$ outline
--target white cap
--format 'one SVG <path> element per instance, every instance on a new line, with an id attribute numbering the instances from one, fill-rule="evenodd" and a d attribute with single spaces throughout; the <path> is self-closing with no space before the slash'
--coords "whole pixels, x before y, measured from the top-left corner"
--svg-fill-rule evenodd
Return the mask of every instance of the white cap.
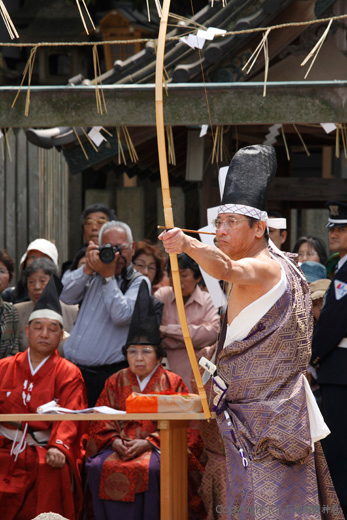
<path id="1" fill-rule="evenodd" d="M 28 252 L 34 250 L 39 251 L 47 256 L 54 262 L 57 267 L 58 265 L 58 252 L 56 246 L 50 241 L 45 239 L 39 238 L 30 243 L 20 261 L 20 269 L 22 269 L 23 265 L 27 258 Z"/>

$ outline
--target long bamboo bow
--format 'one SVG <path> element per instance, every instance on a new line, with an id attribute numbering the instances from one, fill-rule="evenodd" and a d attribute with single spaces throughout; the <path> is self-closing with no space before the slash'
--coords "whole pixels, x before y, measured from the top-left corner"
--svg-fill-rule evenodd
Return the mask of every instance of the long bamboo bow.
<path id="1" fill-rule="evenodd" d="M 162 11 L 158 38 L 155 81 L 155 97 L 157 137 L 159 161 L 162 191 L 165 224 L 166 228 L 170 228 L 174 227 L 168 172 L 165 137 L 164 120 L 163 93 L 163 77 L 165 44 L 170 4 L 170 0 L 164 0 Z M 175 295 L 179 318 L 187 351 L 197 386 L 203 409 L 206 419 L 211 418 L 211 413 L 208 404 L 206 393 L 204 388 L 189 331 L 184 305 L 179 274 L 177 256 L 176 254 L 170 254 L 170 260 L 174 291 Z"/>

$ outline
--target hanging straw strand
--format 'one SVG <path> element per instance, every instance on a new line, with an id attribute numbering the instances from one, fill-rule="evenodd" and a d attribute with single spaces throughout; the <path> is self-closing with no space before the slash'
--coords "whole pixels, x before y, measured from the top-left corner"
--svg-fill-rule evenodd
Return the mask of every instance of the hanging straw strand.
<path id="1" fill-rule="evenodd" d="M 346 139 L 345 128 L 343 124 L 340 124 L 341 136 L 343 146 L 344 150 L 344 155 L 346 159 L 347 157 L 347 144 Z"/>
<path id="2" fill-rule="evenodd" d="M 117 137 L 118 151 L 118 164 L 120 165 L 122 161 L 125 165 L 127 164 L 126 161 L 125 157 L 121 140 L 120 128 L 118 125 L 116 128 Z"/>
<path id="3" fill-rule="evenodd" d="M 78 134 L 78 132 L 77 132 L 75 127 L 73 127 L 73 130 L 79 143 L 82 150 L 84 154 L 86 159 L 89 160 L 89 158 L 86 151 Z"/>
<path id="4" fill-rule="evenodd" d="M 176 160 L 174 143 L 172 126 L 168 124 L 165 128 L 168 146 L 168 162 L 173 165 L 175 166 L 176 164 Z"/>
<path id="5" fill-rule="evenodd" d="M 2 139 L 2 148 L 1 146 L 2 150 L 2 159 L 4 162 L 5 158 L 5 150 L 4 139 Z"/>
<path id="6" fill-rule="evenodd" d="M 335 147 L 335 157 L 338 158 L 340 157 L 339 137 L 339 133 L 340 129 L 338 124 L 336 124 L 336 130 Z"/>
<path id="7" fill-rule="evenodd" d="M 134 163 L 138 162 L 138 156 L 132 140 L 128 130 L 126 126 L 122 126 L 123 134 L 125 138 L 126 144 L 130 157 L 131 161 Z"/>
<path id="8" fill-rule="evenodd" d="M 76 0 L 76 2 L 80 15 L 84 28 L 87 34 L 88 36 L 89 34 L 89 32 L 85 22 L 84 18 L 79 2 L 79 0 Z"/>
<path id="9" fill-rule="evenodd" d="M 161 20 L 162 14 L 162 8 L 159 0 L 155 0 L 155 4 L 157 9 L 158 16 Z"/>
<path id="10" fill-rule="evenodd" d="M 30 97 L 30 89 L 34 64 L 35 59 L 37 50 L 37 46 L 32 49 L 31 58 L 31 60 L 29 59 L 28 81 L 28 89 L 26 98 L 25 109 L 25 116 L 29 117 L 27 116 L 29 115 Z"/>
<path id="11" fill-rule="evenodd" d="M 281 129 L 283 141 L 285 146 L 287 158 L 288 161 L 290 161 L 290 156 L 288 147 L 284 131 L 284 129 L 283 124 L 281 128 Z"/>
<path id="12" fill-rule="evenodd" d="M 263 35 L 262 39 L 242 69 L 243 72 L 248 66 L 248 70 L 246 70 L 246 74 L 248 74 L 251 70 L 256 62 L 258 57 L 266 42 L 271 29 L 269 27 Z M 250 61 L 252 63 L 249 65 Z"/>
<path id="13" fill-rule="evenodd" d="M 169 18 L 173 18 L 184 23 L 184 27 L 200 28 L 204 30 L 208 29 L 207 28 L 206 26 L 200 24 L 194 20 L 170 12 L 169 14 Z M 182 25 L 178 26 L 178 27 L 182 28 L 183 27 Z"/>
<path id="14" fill-rule="evenodd" d="M 265 65 L 264 76 L 264 80 L 263 97 L 266 97 L 266 89 L 268 76 L 269 66 L 269 59 L 268 42 L 268 38 L 266 38 L 264 44 L 264 55 Z"/>
<path id="15" fill-rule="evenodd" d="M 147 14 L 148 18 L 148 22 L 151 22 L 150 11 L 149 4 L 149 0 L 146 0 Z"/>
<path id="16" fill-rule="evenodd" d="M 29 71 L 28 78 L 28 89 L 26 98 L 25 109 L 25 116 L 29 116 L 30 96 L 30 88 L 32 77 L 33 68 L 37 50 L 39 45 L 37 45 L 31 50 L 30 55 L 23 72 L 23 77 L 19 89 L 11 106 L 13 109 L 18 98 L 20 93 L 27 74 Z"/>
<path id="17" fill-rule="evenodd" d="M 310 153 L 304 141 L 302 136 L 298 130 L 295 124 L 293 124 L 293 126 L 299 137 L 305 150 L 307 156 L 310 156 Z"/>
<path id="18" fill-rule="evenodd" d="M 94 30 L 96 30 L 96 28 L 94 24 L 88 9 L 86 4 L 85 1 L 86 0 L 82 0 L 82 2 L 83 4 L 90 21 Z"/>
<path id="19" fill-rule="evenodd" d="M 6 27 L 11 39 L 18 38 L 19 38 L 19 36 L 4 3 L 3 0 L 0 0 L 0 12 Z"/>
<path id="20" fill-rule="evenodd" d="M 223 161 L 224 149 L 224 139 L 223 135 L 224 133 L 223 126 L 219 125 L 216 125 L 214 136 L 212 133 L 213 147 L 211 158 L 211 163 L 212 165 L 215 161 L 218 166 L 219 162 Z"/>
<path id="21" fill-rule="evenodd" d="M 99 150 L 93 141 L 88 134 L 84 129 L 82 126 L 81 129 L 84 135 L 91 145 L 96 152 L 99 152 Z"/>
<path id="22" fill-rule="evenodd" d="M 4 132 L 5 136 L 6 145 L 9 156 L 10 162 L 12 162 L 12 157 L 9 143 L 8 136 L 6 128 L 4 128 Z"/>
<path id="23" fill-rule="evenodd" d="M 169 75 L 165 66 L 163 66 L 163 79 L 164 85 L 166 96 L 170 95 L 169 94 L 168 87 L 168 83 L 170 80 L 170 79 Z"/>
<path id="24" fill-rule="evenodd" d="M 100 79 L 100 89 L 98 83 L 98 76 L 101 77 L 101 71 L 98 53 L 97 47 L 95 44 L 93 47 L 93 62 L 95 78 L 94 77 L 97 112 L 103 115 L 103 108 L 107 114 L 107 108 L 103 90 L 102 86 L 102 82 Z"/>
<path id="25" fill-rule="evenodd" d="M 80 15 L 84 28 L 87 34 L 88 36 L 89 34 L 89 32 L 83 15 L 82 10 L 80 5 L 79 0 L 76 0 L 76 2 Z M 89 12 L 84 0 L 82 0 L 83 5 L 91 22 L 93 28 L 95 31 L 95 27 Z"/>
<path id="26" fill-rule="evenodd" d="M 111 137 L 112 137 L 112 135 L 106 128 L 102 127 L 101 129 L 107 134 Z"/>
<path id="27" fill-rule="evenodd" d="M 332 17 L 329 22 L 327 27 L 323 33 L 321 37 L 307 56 L 300 65 L 303 66 L 308 62 L 308 60 L 312 58 L 312 61 L 304 77 L 304 79 L 306 79 L 316 59 L 325 40 L 330 29 L 331 25 L 333 21 Z"/>
<path id="28" fill-rule="evenodd" d="M 221 127 L 220 136 L 219 147 L 219 151 L 220 161 L 224 160 L 223 159 L 223 130 Z"/>
<path id="29" fill-rule="evenodd" d="M 217 141 L 219 132 L 219 125 L 217 125 L 215 129 L 214 135 L 212 135 L 213 141 L 213 147 L 211 160 L 211 164 L 213 164 L 215 162 L 216 154 Z M 218 158 L 216 162 L 218 163 Z"/>

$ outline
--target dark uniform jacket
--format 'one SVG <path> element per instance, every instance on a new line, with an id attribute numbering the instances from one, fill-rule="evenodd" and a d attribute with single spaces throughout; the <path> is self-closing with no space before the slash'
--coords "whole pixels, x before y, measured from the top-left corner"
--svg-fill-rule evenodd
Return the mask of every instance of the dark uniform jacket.
<path id="1" fill-rule="evenodd" d="M 321 312 L 313 337 L 312 348 L 312 358 L 311 363 L 317 370 L 319 384 L 328 384 L 347 385 L 347 348 L 338 347 L 338 345 L 343 338 L 347 338 L 347 262 L 345 262 L 341 268 L 336 272 L 328 290 L 326 296 L 326 300 Z"/>

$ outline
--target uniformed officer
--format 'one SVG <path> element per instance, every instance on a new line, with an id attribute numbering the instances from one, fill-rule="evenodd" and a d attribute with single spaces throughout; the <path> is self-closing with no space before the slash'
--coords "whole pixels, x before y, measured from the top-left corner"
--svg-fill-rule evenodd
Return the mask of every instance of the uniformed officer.
<path id="1" fill-rule="evenodd" d="M 329 247 L 332 252 L 339 252 L 340 258 L 332 282 L 326 294 L 326 298 L 313 336 L 311 364 L 316 367 L 322 396 L 322 411 L 326 422 L 332 433 L 322 443 L 333 481 L 346 519 L 347 519 L 347 416 L 346 410 L 347 402 L 347 204 L 339 201 L 330 201 L 326 203 L 330 213 L 327 226 L 329 233 Z"/>

